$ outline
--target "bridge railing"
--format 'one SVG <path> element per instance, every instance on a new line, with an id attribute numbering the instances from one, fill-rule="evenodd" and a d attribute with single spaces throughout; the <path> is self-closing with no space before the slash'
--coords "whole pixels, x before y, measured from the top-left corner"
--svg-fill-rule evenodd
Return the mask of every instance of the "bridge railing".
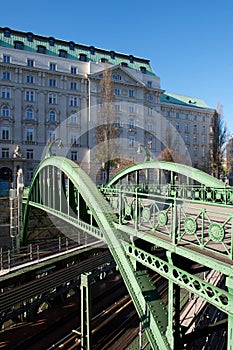
<path id="1" fill-rule="evenodd" d="M 11 271 L 16 268 L 28 263 L 37 262 L 41 261 L 41 260 L 49 257 L 58 253 L 66 252 L 80 245 L 64 237 L 58 237 L 57 239 L 46 243 L 30 244 L 28 246 L 17 249 L 10 249 L 6 250 L 0 249 L 0 273 Z"/>
<path id="2" fill-rule="evenodd" d="M 137 230 L 153 232 L 169 237 L 172 243 L 177 244 L 182 242 L 197 246 L 203 250 L 208 250 L 231 259 L 233 258 L 233 189 L 225 187 L 221 188 L 208 188 L 204 186 L 190 185 L 172 185 L 168 184 L 156 185 L 142 185 L 138 186 L 134 185 L 122 185 L 115 187 L 103 187 L 100 189 L 110 203 L 113 209 L 118 215 L 120 224 L 125 224 L 130 225 Z"/>

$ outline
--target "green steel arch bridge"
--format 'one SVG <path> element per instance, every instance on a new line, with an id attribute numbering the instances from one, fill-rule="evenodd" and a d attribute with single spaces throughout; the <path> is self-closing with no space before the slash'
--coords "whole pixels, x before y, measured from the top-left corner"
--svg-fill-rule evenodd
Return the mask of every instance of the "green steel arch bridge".
<path id="1" fill-rule="evenodd" d="M 198 331 L 194 330 L 187 336 L 181 308 L 181 290 L 185 290 L 192 295 L 211 305 L 224 314 L 227 327 L 227 350 L 233 350 L 233 272 L 232 268 L 233 248 L 233 188 L 225 185 L 220 181 L 196 169 L 183 165 L 169 162 L 147 161 L 131 166 L 120 172 L 106 185 L 96 186 L 90 178 L 77 164 L 66 158 L 55 156 L 47 156 L 40 164 L 33 178 L 24 201 L 24 212 L 22 232 L 23 244 L 27 244 L 30 213 L 33 208 L 38 208 L 50 215 L 104 242 L 112 254 L 131 297 L 152 349 L 183 349 L 188 337 L 198 337 Z M 168 301 L 165 305 L 150 277 L 149 271 L 153 271 L 167 280 L 168 286 Z M 215 271 L 222 281 L 220 286 L 196 271 Z M 202 329 L 202 333 L 207 335 L 221 327 L 221 321 Z M 164 255 L 159 254 L 162 250 Z"/>

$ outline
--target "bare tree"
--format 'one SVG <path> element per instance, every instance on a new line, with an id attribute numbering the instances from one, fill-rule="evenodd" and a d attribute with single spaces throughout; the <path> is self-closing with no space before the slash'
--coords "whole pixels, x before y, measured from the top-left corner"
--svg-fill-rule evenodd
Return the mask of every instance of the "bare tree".
<path id="1" fill-rule="evenodd" d="M 224 122 L 222 112 L 222 108 L 219 102 L 213 116 L 212 135 L 212 141 L 210 151 L 211 156 L 210 159 L 210 166 L 212 175 L 216 177 L 216 178 L 220 178 L 223 173 L 224 161 L 224 156 L 225 148 L 227 137 L 227 128 L 225 123 Z"/>
<path id="2" fill-rule="evenodd" d="M 112 80 L 112 70 L 109 68 L 105 68 L 103 71 L 99 86 L 100 94 L 100 109 L 98 115 L 98 125 L 95 131 L 96 142 L 98 146 L 97 151 L 95 158 L 102 166 L 102 167 L 106 172 L 106 182 L 108 182 L 110 177 L 110 173 L 111 167 L 115 166 L 119 161 L 119 126 L 115 123 L 114 114 L 114 88 Z"/>

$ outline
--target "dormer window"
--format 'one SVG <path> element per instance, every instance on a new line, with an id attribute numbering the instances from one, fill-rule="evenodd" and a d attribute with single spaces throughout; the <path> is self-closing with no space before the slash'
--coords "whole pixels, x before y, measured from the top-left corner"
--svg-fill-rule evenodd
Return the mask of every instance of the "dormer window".
<path id="1" fill-rule="evenodd" d="M 24 48 L 24 43 L 20 41 L 14 41 L 14 48 L 16 49 L 23 50 Z"/>
<path id="2" fill-rule="evenodd" d="M 9 28 L 5 28 L 4 33 L 5 38 L 6 37 L 10 37 L 11 36 L 11 32 Z"/>
<path id="3" fill-rule="evenodd" d="M 67 58 L 67 51 L 62 49 L 60 49 L 59 52 L 59 57 Z"/>
<path id="4" fill-rule="evenodd" d="M 101 62 L 104 63 L 108 63 L 108 59 L 106 58 L 101 58 Z"/>
<path id="5" fill-rule="evenodd" d="M 130 64 L 131 63 L 133 63 L 134 62 L 134 58 L 131 54 L 129 57 Z"/>
<path id="6" fill-rule="evenodd" d="M 50 37 L 49 40 L 49 44 L 50 46 L 54 46 L 54 38 Z"/>
<path id="7" fill-rule="evenodd" d="M 87 55 L 82 53 L 80 53 L 79 58 L 80 61 L 86 62 L 87 60 Z"/>
<path id="8" fill-rule="evenodd" d="M 111 59 L 115 59 L 115 52 L 114 51 L 110 51 L 110 57 Z"/>
<path id="9" fill-rule="evenodd" d="M 29 42 L 33 42 L 33 34 L 32 33 L 28 33 L 27 36 L 28 43 Z"/>
<path id="10" fill-rule="evenodd" d="M 146 67 L 142 66 L 140 67 L 140 71 L 144 74 L 146 74 Z"/>
<path id="11" fill-rule="evenodd" d="M 125 62 L 121 62 L 121 66 L 126 67 L 128 67 L 128 64 Z"/>
<path id="12" fill-rule="evenodd" d="M 69 45 L 70 50 L 74 51 L 75 46 L 74 42 L 70 42 Z"/>
<path id="13" fill-rule="evenodd" d="M 42 54 L 46 54 L 46 47 L 41 45 L 38 45 L 37 48 L 37 52 Z"/>
<path id="14" fill-rule="evenodd" d="M 93 55 L 95 54 L 95 49 L 92 45 L 90 48 L 90 54 Z"/>

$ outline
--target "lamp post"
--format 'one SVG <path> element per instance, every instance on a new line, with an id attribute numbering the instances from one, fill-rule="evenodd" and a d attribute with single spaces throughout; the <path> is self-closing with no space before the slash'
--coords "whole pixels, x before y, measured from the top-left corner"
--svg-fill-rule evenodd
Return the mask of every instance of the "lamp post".
<path id="1" fill-rule="evenodd" d="M 62 139 L 60 138 L 56 138 L 56 139 L 49 143 L 45 156 L 45 158 L 51 157 L 52 155 L 52 146 L 56 143 L 58 143 L 58 148 L 63 148 Z"/>
<path id="2" fill-rule="evenodd" d="M 151 159 L 151 157 L 147 147 L 141 144 L 140 145 L 139 143 L 137 152 L 138 154 L 142 153 L 142 149 L 145 153 L 146 155 L 145 161 L 150 161 Z"/>

